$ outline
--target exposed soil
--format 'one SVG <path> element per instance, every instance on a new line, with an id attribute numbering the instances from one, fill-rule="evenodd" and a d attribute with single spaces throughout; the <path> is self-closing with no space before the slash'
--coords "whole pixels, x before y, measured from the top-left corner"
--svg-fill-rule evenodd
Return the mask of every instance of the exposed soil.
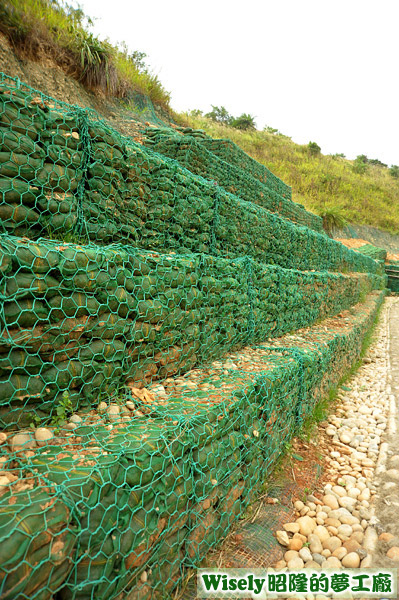
<path id="1" fill-rule="evenodd" d="M 22 82 L 51 96 L 58 100 L 82 107 L 88 107 L 95 110 L 117 130 L 140 141 L 139 133 L 145 124 L 159 124 L 159 118 L 152 108 L 143 111 L 142 107 L 137 107 L 137 115 L 134 110 L 134 103 L 106 96 L 103 94 L 90 92 L 78 81 L 66 73 L 62 68 L 49 59 L 41 58 L 39 62 L 19 57 L 15 52 L 13 47 L 4 35 L 0 32 L 0 70 L 10 77 L 19 78 Z"/>
<path id="2" fill-rule="evenodd" d="M 353 249 L 357 249 L 365 245 L 372 245 L 368 241 L 358 238 L 336 238 L 336 240 L 340 242 L 347 247 Z"/>

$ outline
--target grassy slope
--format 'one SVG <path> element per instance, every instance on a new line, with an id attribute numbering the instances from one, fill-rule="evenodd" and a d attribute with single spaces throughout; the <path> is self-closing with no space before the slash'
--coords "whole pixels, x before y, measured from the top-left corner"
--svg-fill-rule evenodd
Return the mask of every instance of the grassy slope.
<path id="1" fill-rule="evenodd" d="M 399 180 L 392 177 L 386 167 L 369 166 L 365 174 L 358 174 L 353 171 L 353 162 L 342 158 L 322 155 L 311 156 L 306 146 L 296 144 L 287 137 L 259 131 L 246 132 L 222 125 L 202 117 L 194 117 L 183 114 L 179 119 L 185 124 L 195 128 L 203 129 L 214 138 L 228 137 L 259 162 L 265 164 L 269 169 L 292 187 L 294 201 L 301 203 L 308 209 L 318 214 L 340 206 L 343 215 L 352 223 L 371 225 L 393 233 L 399 233 Z"/>
<path id="2" fill-rule="evenodd" d="M 80 9 L 74 11 L 60 0 L 0 0 L 0 29 L 10 40 L 19 55 L 39 61 L 50 58 L 68 73 L 83 83 L 87 88 L 120 97 L 129 97 L 130 92 L 136 91 L 148 96 L 154 103 L 169 109 L 170 94 L 164 88 L 156 75 L 132 61 L 126 50 L 113 46 L 107 41 L 102 41 L 90 32 L 90 21 Z"/>
<path id="3" fill-rule="evenodd" d="M 353 171 L 351 161 L 329 156 L 311 156 L 306 146 L 295 144 L 287 137 L 259 131 L 244 132 L 218 124 L 208 119 L 183 115 L 178 119 L 190 126 L 203 129 L 213 137 L 229 137 L 254 158 L 264 164 L 293 188 L 293 199 L 317 214 L 338 209 L 350 222 L 371 225 L 393 233 L 399 233 L 399 179 L 393 179 L 385 167 L 369 166 L 366 173 L 358 174 Z M 83 13 L 71 11 L 62 4 L 62 0 L 0 0 L 0 30 L 8 36 L 16 50 L 39 60 L 44 56 L 49 57 L 90 88 L 108 92 L 112 95 L 129 96 L 130 91 L 137 90 L 150 97 L 153 102 L 169 110 L 169 96 L 156 76 L 138 67 L 125 52 L 99 40 L 89 32 Z"/>

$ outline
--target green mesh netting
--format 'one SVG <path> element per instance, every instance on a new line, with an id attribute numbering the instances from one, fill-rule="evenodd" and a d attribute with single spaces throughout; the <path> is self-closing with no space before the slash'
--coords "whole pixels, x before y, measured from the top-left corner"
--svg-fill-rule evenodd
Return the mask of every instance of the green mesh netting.
<path id="1" fill-rule="evenodd" d="M 352 306 L 373 289 L 384 287 L 384 277 L 372 274 L 309 273 L 260 264 L 249 258 L 231 260 L 202 255 L 168 255 L 134 249 L 127 246 L 86 246 L 46 240 L 33 241 L 4 235 L 0 238 L 2 282 L 2 301 L 0 344 L 0 426 L 15 425 L 27 427 L 35 415 L 52 417 L 60 394 L 66 390 L 76 397 L 74 408 L 92 404 L 130 380 L 139 386 L 179 373 L 219 357 L 235 348 L 282 335 Z"/>
<path id="2" fill-rule="evenodd" d="M 121 135 L 101 121 L 94 112 L 57 102 L 30 88 L 13 85 L 14 81 L 3 75 L 0 79 L 0 199 L 1 226 L 4 232 L 36 239 L 42 236 L 72 241 L 106 244 L 115 242 L 132 244 L 146 249 L 170 252 L 202 252 L 231 257 L 248 255 L 262 262 L 298 269 L 377 272 L 381 269 L 375 262 L 308 228 L 300 227 L 264 208 L 228 193 L 221 187 L 189 172 L 175 161 L 162 156 Z"/>
<path id="3" fill-rule="evenodd" d="M 0 568 L 0 597 L 5 599 L 60 600 L 142 600 L 173 597 L 188 568 L 198 566 L 208 551 L 219 543 L 246 508 L 288 440 L 327 391 L 359 355 L 362 340 L 384 296 L 386 279 L 382 265 L 308 228 L 300 227 L 263 207 L 244 200 L 111 129 L 91 111 L 60 103 L 2 74 L 0 85 L 0 420 L 0 541 L 3 558 Z"/>
<path id="4" fill-rule="evenodd" d="M 375 260 L 385 261 L 385 260 L 387 256 L 387 251 L 386 249 L 377 247 L 370 244 L 366 244 L 357 248 L 357 251 L 366 256 L 368 256 L 374 259 Z"/>
<path id="5" fill-rule="evenodd" d="M 305 210 L 302 205 L 292 202 L 290 193 L 286 190 L 287 186 L 266 169 L 260 181 L 257 177 L 258 173 L 259 163 L 248 161 L 249 165 L 239 162 L 240 166 L 222 159 L 205 147 L 202 135 L 195 135 L 195 130 L 183 130 L 184 136 L 172 129 L 150 127 L 146 129 L 146 139 L 145 144 L 158 152 L 175 159 L 194 173 L 214 180 L 227 191 L 266 208 L 273 213 L 277 213 L 297 224 L 306 226 L 319 232 L 323 232 L 323 224 L 321 218 Z M 241 149 L 240 153 L 249 158 Z M 227 140 L 218 140 L 224 144 Z M 257 167 L 253 170 L 253 164 Z"/>

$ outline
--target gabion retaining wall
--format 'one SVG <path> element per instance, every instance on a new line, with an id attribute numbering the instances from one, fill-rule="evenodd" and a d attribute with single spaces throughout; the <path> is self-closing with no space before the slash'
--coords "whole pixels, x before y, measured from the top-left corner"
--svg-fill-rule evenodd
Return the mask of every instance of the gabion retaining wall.
<path id="1" fill-rule="evenodd" d="M 164 255 L 123 247 L 86 246 L 48 241 L 34 242 L 10 236 L 0 236 L 2 308 L 0 334 L 0 426 L 25 427 L 37 417 L 51 417 L 63 392 L 68 391 L 72 395 L 74 408 L 81 408 L 108 396 L 128 381 L 143 385 L 152 381 L 187 371 L 246 344 L 278 336 L 350 307 L 374 288 L 384 286 L 384 277 L 368 274 L 307 273 L 258 264 L 249 258 L 230 260 L 201 255 Z"/>
<path id="2" fill-rule="evenodd" d="M 272 345 L 244 349 L 204 370 L 194 370 L 190 376 L 167 382 L 151 392 L 133 388 L 132 400 L 124 412 L 92 413 L 72 431 L 61 428 L 52 440 L 36 442 L 32 433 L 11 442 L 11 450 L 3 467 L 13 473 L 14 480 L 2 489 L 0 512 L 0 540 L 4 558 L 0 570 L 0 590 L 4 600 L 29 599 L 51 600 L 54 596 L 61 599 L 167 599 L 184 576 L 186 567 L 196 566 L 230 529 L 235 520 L 241 515 L 288 440 L 298 430 L 317 402 L 358 357 L 363 337 L 373 321 L 384 294 L 379 292 L 357 307 L 352 320 L 335 318 L 325 324 L 274 341 Z"/>
<path id="3" fill-rule="evenodd" d="M 215 181 L 227 191 L 245 200 L 250 201 L 284 217 L 297 224 L 305 226 L 324 234 L 322 219 L 306 210 L 302 205 L 295 203 L 288 198 L 283 197 L 273 187 L 269 187 L 268 182 L 262 182 L 251 174 L 251 171 L 245 170 L 220 158 L 205 147 L 200 139 L 192 135 L 180 135 L 171 129 L 147 128 L 145 144 L 157 152 L 174 159 L 193 173 Z"/>
<path id="4" fill-rule="evenodd" d="M 377 272 L 380 268 L 375 262 L 308 228 L 299 227 L 261 207 L 227 193 L 224 189 L 181 168 L 177 162 L 161 156 L 122 136 L 99 119 L 95 112 L 60 103 L 26 86 L 17 87 L 15 81 L 3 75 L 0 84 L 0 222 L 3 232 L 36 239 L 42 236 L 69 241 L 107 243 L 118 242 L 164 252 L 202 252 L 230 257 L 249 255 L 261 262 L 279 265 L 286 268 L 323 270 Z"/>

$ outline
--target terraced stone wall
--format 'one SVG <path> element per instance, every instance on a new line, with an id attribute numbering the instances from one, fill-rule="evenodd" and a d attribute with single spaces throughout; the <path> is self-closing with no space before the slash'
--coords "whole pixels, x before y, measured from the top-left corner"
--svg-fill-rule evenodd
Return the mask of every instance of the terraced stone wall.
<path id="1" fill-rule="evenodd" d="M 368 274 L 304 273 L 256 263 L 249 258 L 230 260 L 201 255 L 164 255 L 123 247 L 86 246 L 48 241 L 33 242 L 25 239 L 2 235 L 0 239 L 2 306 L 0 340 L 0 422 L 2 427 L 25 427 L 38 418 L 52 417 L 65 390 L 70 394 L 75 409 L 89 407 L 119 389 L 129 381 L 142 386 L 154 380 L 185 372 L 246 344 L 278 336 L 350 307 L 371 290 L 384 285 L 383 276 Z"/>
<path id="2" fill-rule="evenodd" d="M 280 190 L 281 186 L 274 186 L 269 183 L 268 179 L 261 181 L 249 171 L 243 169 L 220 158 L 205 147 L 201 139 L 192 135 L 180 135 L 172 129 L 152 128 L 147 128 L 145 144 L 157 152 L 174 159 L 193 173 L 215 181 L 228 192 L 259 205 L 274 213 L 278 214 L 298 225 L 306 226 L 320 233 L 324 233 L 322 219 L 306 210 L 302 205 L 293 202 L 290 198 L 290 194 L 282 195 L 285 190 Z M 281 191 L 276 191 L 276 187 Z"/>
<path id="3" fill-rule="evenodd" d="M 188 567 L 195 567 L 231 528 L 269 472 L 285 443 L 296 433 L 317 402 L 359 356 L 363 336 L 372 323 L 385 292 L 368 292 L 386 285 L 382 265 L 318 233 L 226 192 L 223 188 L 183 169 L 180 165 L 122 137 L 92 112 L 58 102 L 3 75 L 0 85 L 0 335 L 0 544 L 5 558 L 0 566 L 0 596 L 6 600 L 127 600 L 172 598 Z"/>
<path id="4" fill-rule="evenodd" d="M 261 262 L 302 270 L 319 270 L 377 272 L 380 268 L 375 262 L 308 228 L 300 227 L 259 206 L 241 199 L 180 167 L 177 162 L 159 155 L 124 137 L 101 121 L 94 112 L 59 103 L 30 88 L 18 86 L 4 76 L 0 88 L 0 228 L 4 233 L 36 239 L 43 237 L 86 243 L 90 241 L 100 244 L 121 243 L 162 252 L 202 252 L 230 258 L 248 255 Z"/>
<path id="5" fill-rule="evenodd" d="M 49 442 L 37 445 L 32 433 L 24 447 L 15 443 L 7 460 L 16 462 L 13 482 L 2 489 L 0 517 L 0 537 L 4 558 L 0 570 L 0 588 L 4 599 L 25 598 L 51 600 L 55 594 L 61 599 L 104 600 L 131 598 L 146 600 L 172 598 L 173 591 L 181 582 L 187 567 L 197 566 L 211 548 L 215 547 L 243 512 L 284 446 L 316 404 L 359 355 L 363 337 L 371 325 L 384 294 L 380 291 L 355 308 L 351 319 L 340 317 L 329 320 L 322 325 L 284 337 L 268 346 L 246 348 L 204 370 L 195 370 L 191 375 L 169 382 L 146 394 L 136 389 L 126 415 L 119 417 L 113 413 L 92 413 L 72 431 L 64 430 Z"/>

